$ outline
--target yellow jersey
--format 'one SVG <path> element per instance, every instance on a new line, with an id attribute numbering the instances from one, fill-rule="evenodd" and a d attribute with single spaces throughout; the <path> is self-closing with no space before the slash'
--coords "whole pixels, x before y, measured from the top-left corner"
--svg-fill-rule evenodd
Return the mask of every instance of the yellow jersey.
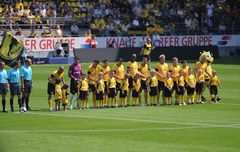
<path id="1" fill-rule="evenodd" d="M 178 79 L 178 84 L 177 82 L 178 86 L 184 87 L 185 83 L 183 75 L 182 77 L 181 75 Z"/>
<path id="2" fill-rule="evenodd" d="M 55 100 L 63 99 L 62 98 L 62 94 L 61 85 L 60 84 L 56 84 L 55 87 Z"/>
<path id="3" fill-rule="evenodd" d="M 129 87 L 128 79 L 125 80 L 124 79 L 121 85 L 121 90 L 128 91 L 128 85 Z"/>
<path id="4" fill-rule="evenodd" d="M 96 82 L 94 82 L 98 79 L 98 75 L 101 70 L 101 68 L 98 64 L 95 68 L 93 65 L 94 64 L 91 64 L 88 69 L 88 74 L 91 78 L 95 80 L 95 81 L 90 80 L 91 79 L 88 80 L 89 84 L 94 84 L 92 85 L 96 84 Z"/>
<path id="5" fill-rule="evenodd" d="M 50 79 L 49 83 L 54 84 L 55 84 L 56 79 L 63 79 L 64 75 L 64 73 L 63 71 L 60 75 L 58 72 L 58 70 L 54 71 L 53 73 L 51 73 L 49 77 Z"/>
<path id="6" fill-rule="evenodd" d="M 133 83 L 133 88 L 134 90 L 139 91 L 141 86 L 141 84 L 140 79 L 136 79 L 138 80 L 134 80 Z"/>
<path id="7" fill-rule="evenodd" d="M 147 64 L 144 65 L 140 64 L 138 69 L 141 74 L 146 77 L 148 76 L 148 64 Z M 140 79 L 145 80 L 147 79 L 143 77 Z"/>
<path id="8" fill-rule="evenodd" d="M 195 87 L 196 83 L 196 79 L 194 75 L 190 74 L 192 75 L 189 75 L 187 82 L 190 86 L 191 87 Z"/>
<path id="9" fill-rule="evenodd" d="M 86 78 L 82 80 L 79 80 L 78 85 L 79 90 L 82 91 L 88 91 L 89 88 L 88 81 Z"/>
<path id="10" fill-rule="evenodd" d="M 62 89 L 62 102 L 63 104 L 67 104 L 68 102 L 68 94 L 69 96 L 68 90 L 64 89 Z"/>
<path id="11" fill-rule="evenodd" d="M 116 80 L 118 83 L 122 83 L 123 80 L 122 79 L 124 79 L 124 66 L 122 65 L 118 66 L 116 63 L 113 68 L 114 71 L 116 76 L 120 78 L 120 79 L 116 78 Z"/>
<path id="12" fill-rule="evenodd" d="M 149 86 L 152 87 L 157 87 L 158 85 L 158 81 L 156 76 L 152 76 L 154 77 L 150 77 L 147 82 L 148 82 Z"/>
<path id="13" fill-rule="evenodd" d="M 162 77 L 157 75 L 157 79 L 160 81 L 164 82 L 165 80 L 166 74 L 169 70 L 168 65 L 167 63 L 161 64 L 162 63 L 157 63 L 156 67 L 156 71 L 164 76 L 165 77 Z"/>
<path id="14" fill-rule="evenodd" d="M 105 81 L 107 81 L 109 77 L 110 67 L 111 66 L 104 67 L 103 65 L 101 69 L 103 73 L 102 79 Z"/>
<path id="15" fill-rule="evenodd" d="M 116 88 L 116 81 L 115 77 L 111 77 L 113 78 L 109 78 L 108 81 L 108 88 Z"/>
<path id="16" fill-rule="evenodd" d="M 129 61 L 127 64 L 127 67 L 131 76 L 132 77 L 133 77 L 137 74 L 138 70 L 138 64 L 135 60 L 134 62 Z"/>
<path id="17" fill-rule="evenodd" d="M 203 63 L 203 64 L 199 61 L 195 63 L 194 68 L 194 72 L 197 73 L 200 68 L 205 75 L 205 73 L 207 67 L 207 63 Z"/>
<path id="18" fill-rule="evenodd" d="M 215 75 L 215 76 L 210 78 L 210 85 L 214 85 L 215 86 L 220 85 L 220 83 L 221 83 L 219 78 Z"/>
<path id="19" fill-rule="evenodd" d="M 196 82 L 204 82 L 205 80 L 205 75 L 203 74 L 199 75 L 196 75 Z"/>
<path id="20" fill-rule="evenodd" d="M 212 77 L 212 66 L 210 65 L 207 66 L 206 71 L 208 72 L 205 74 L 205 79 L 210 79 L 210 77 Z M 210 74 L 210 75 L 207 75 Z M 208 74 L 207 74 L 208 73 Z"/>
<path id="21" fill-rule="evenodd" d="M 102 92 L 104 92 L 105 85 L 103 79 L 102 79 L 98 81 L 96 85 L 97 91 Z"/>
<path id="22" fill-rule="evenodd" d="M 143 51 L 143 55 L 149 55 L 150 54 L 153 47 L 152 43 L 145 43 L 144 46 Z"/>
<path id="23" fill-rule="evenodd" d="M 189 71 L 189 66 L 184 67 L 186 68 L 181 68 L 182 74 L 183 72 L 184 80 L 187 81 L 188 77 L 189 73 L 188 75 Z"/>
<path id="24" fill-rule="evenodd" d="M 180 69 L 181 71 L 181 67 L 178 65 L 175 66 L 173 65 L 169 67 L 169 72 L 170 70 L 173 77 L 173 79 L 172 77 L 173 81 L 177 81 L 180 74 L 179 73 Z"/>
<path id="25" fill-rule="evenodd" d="M 166 80 L 165 79 L 164 85 L 168 88 L 172 89 L 173 85 L 174 85 L 173 80 L 174 79 L 170 78 Z"/>

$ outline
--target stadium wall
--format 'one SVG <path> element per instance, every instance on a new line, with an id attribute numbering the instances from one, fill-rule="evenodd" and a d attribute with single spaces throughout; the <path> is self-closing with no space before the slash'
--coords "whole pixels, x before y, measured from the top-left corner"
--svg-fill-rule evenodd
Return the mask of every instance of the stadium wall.
<path id="1" fill-rule="evenodd" d="M 80 58 L 81 62 L 90 62 L 96 59 L 101 61 L 105 59 L 109 59 L 111 61 L 116 61 L 118 57 L 119 58 L 123 58 L 124 61 L 128 61 L 133 53 L 137 54 L 137 61 L 141 60 L 141 56 L 139 55 L 142 48 L 138 47 L 133 47 L 135 48 L 108 48 L 102 49 L 104 48 L 88 49 L 75 49 L 74 52 L 74 56 L 78 56 Z M 219 58 L 218 47 L 216 46 L 189 46 L 187 47 L 157 47 L 152 51 L 151 55 L 151 59 L 152 61 L 156 61 L 160 60 L 158 58 L 160 54 L 165 54 L 168 61 L 174 57 L 178 57 L 181 60 L 185 59 L 188 60 L 197 60 L 199 56 L 200 52 L 204 50 L 209 51 L 213 54 L 214 58 Z"/>

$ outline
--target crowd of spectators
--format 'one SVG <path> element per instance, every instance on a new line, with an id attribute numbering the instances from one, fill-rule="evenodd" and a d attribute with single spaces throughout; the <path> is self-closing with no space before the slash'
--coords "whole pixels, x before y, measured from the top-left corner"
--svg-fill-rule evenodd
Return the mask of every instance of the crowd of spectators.
<path id="1" fill-rule="evenodd" d="M 240 10 L 240 0 L 194 0 L 196 1 L 188 0 L 60 0 L 56 1 L 36 0 L 3 0 L 0 9 L 1 16 L 0 21 L 1 24 L 10 25 L 15 23 L 22 24 L 46 24 L 55 28 L 60 24 L 68 25 L 63 27 L 69 29 L 73 35 L 79 35 L 80 29 L 91 29 L 92 32 L 96 34 L 111 35 L 127 35 L 129 30 L 141 30 L 147 27 L 155 27 L 157 26 L 164 29 L 164 33 L 157 33 L 160 34 L 180 34 L 177 32 L 182 30 L 188 33 L 179 33 L 182 34 L 194 34 L 225 33 L 227 29 L 232 28 L 234 24 L 236 29 L 239 28 L 240 22 L 239 16 Z M 43 26 L 36 26 L 36 28 L 40 28 Z M 200 31 L 201 33 L 196 33 Z"/>

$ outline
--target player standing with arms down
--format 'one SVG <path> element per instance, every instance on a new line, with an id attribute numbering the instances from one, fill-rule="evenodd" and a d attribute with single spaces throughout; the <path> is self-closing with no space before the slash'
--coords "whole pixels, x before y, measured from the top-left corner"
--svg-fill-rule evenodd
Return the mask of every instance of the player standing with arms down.
<path id="1" fill-rule="evenodd" d="M 28 112 L 29 111 L 31 110 L 29 104 L 29 99 L 32 89 L 32 70 L 31 66 L 32 62 L 30 59 L 26 59 L 25 62 L 25 66 L 22 66 L 20 71 L 22 87 L 23 96 L 22 100 L 23 106 L 25 101 L 25 104 Z"/>
<path id="2" fill-rule="evenodd" d="M 17 61 L 15 67 L 12 68 L 8 70 L 7 75 L 8 75 L 8 79 L 10 86 L 10 92 L 11 96 L 10 97 L 10 101 L 11 111 L 14 112 L 14 96 L 17 95 L 18 97 L 19 110 L 21 111 L 23 110 L 22 99 L 21 89 L 19 84 L 20 82 L 20 74 L 19 70 L 20 66 L 20 61 Z"/>
<path id="3" fill-rule="evenodd" d="M 74 57 L 74 63 L 69 67 L 68 71 L 68 75 L 71 80 L 70 81 L 70 94 L 71 92 L 70 101 L 70 109 L 73 109 L 73 102 L 75 94 L 78 93 L 78 82 L 81 77 L 82 73 L 83 73 L 81 65 L 79 62 L 79 58 L 78 57 Z M 77 106 L 79 109 L 79 100 L 77 97 Z"/>
<path id="4" fill-rule="evenodd" d="M 2 112 L 7 112 L 6 107 L 6 97 L 8 85 L 7 80 L 7 72 L 4 68 L 5 64 L 3 61 L 0 61 L 0 93 L 2 96 Z"/>
<path id="5" fill-rule="evenodd" d="M 55 83 L 56 79 L 60 79 L 63 84 L 65 84 L 64 79 L 64 67 L 62 66 L 60 66 L 59 69 L 50 74 L 50 76 L 48 78 L 48 88 L 47 92 L 48 94 L 48 98 L 49 110 L 52 111 L 52 95 L 56 94 L 55 93 Z"/>

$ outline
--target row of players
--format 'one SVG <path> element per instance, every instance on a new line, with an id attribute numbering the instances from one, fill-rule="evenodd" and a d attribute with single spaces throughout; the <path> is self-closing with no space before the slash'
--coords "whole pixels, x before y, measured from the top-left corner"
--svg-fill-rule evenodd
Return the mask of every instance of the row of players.
<path id="1" fill-rule="evenodd" d="M 89 92 L 92 92 L 93 107 L 108 107 L 129 106 L 131 97 L 132 97 L 132 106 L 143 105 L 151 105 L 155 106 L 160 105 L 160 94 L 163 98 L 163 104 L 170 105 L 174 104 L 179 105 L 184 105 L 194 103 L 204 103 L 201 99 L 204 89 L 204 83 L 206 83 L 206 70 L 207 66 L 205 62 L 206 58 L 205 57 L 200 61 L 195 64 L 194 71 L 187 66 L 187 61 L 182 61 L 182 66 L 178 66 L 178 60 L 175 56 L 172 60 L 173 65 L 169 66 L 165 61 L 165 55 L 159 55 L 160 62 L 157 64 L 155 70 L 149 67 L 148 60 L 145 56 L 139 65 L 136 61 L 136 56 L 134 53 L 127 65 L 127 71 L 125 74 L 124 69 L 123 61 L 120 57 L 111 70 L 110 68 L 108 60 L 104 60 L 102 66 L 99 65 L 99 61 L 96 60 L 89 66 L 87 75 L 81 72 L 75 68 L 76 72 L 81 73 L 81 77 L 78 79 L 72 79 L 71 74 L 74 69 L 70 65 L 69 75 L 71 79 L 70 87 L 70 91 L 72 95 L 70 98 L 70 109 L 72 109 L 73 96 L 74 92 L 78 94 L 77 104 L 77 108 L 87 109 L 88 105 L 88 98 Z M 60 103 L 62 102 L 65 111 L 68 101 L 68 85 L 64 84 L 61 91 L 61 82 L 63 82 L 63 67 L 61 67 L 49 76 L 48 95 L 55 94 L 56 110 L 60 110 Z M 217 86 L 221 87 L 219 78 L 217 76 L 215 71 L 212 71 L 211 76 L 207 82 L 210 92 L 210 100 L 217 102 L 217 95 L 218 93 Z M 49 109 L 52 110 L 52 105 L 51 98 L 49 98 Z M 175 103 L 172 102 L 172 96 L 175 91 Z M 78 63 L 78 59 L 76 56 L 74 65 Z M 142 91 L 144 95 L 144 102 L 142 102 Z M 150 76 L 147 72 L 150 69 Z M 185 89 L 187 94 L 185 99 Z M 149 97 L 150 95 L 150 102 L 148 101 Z"/>

